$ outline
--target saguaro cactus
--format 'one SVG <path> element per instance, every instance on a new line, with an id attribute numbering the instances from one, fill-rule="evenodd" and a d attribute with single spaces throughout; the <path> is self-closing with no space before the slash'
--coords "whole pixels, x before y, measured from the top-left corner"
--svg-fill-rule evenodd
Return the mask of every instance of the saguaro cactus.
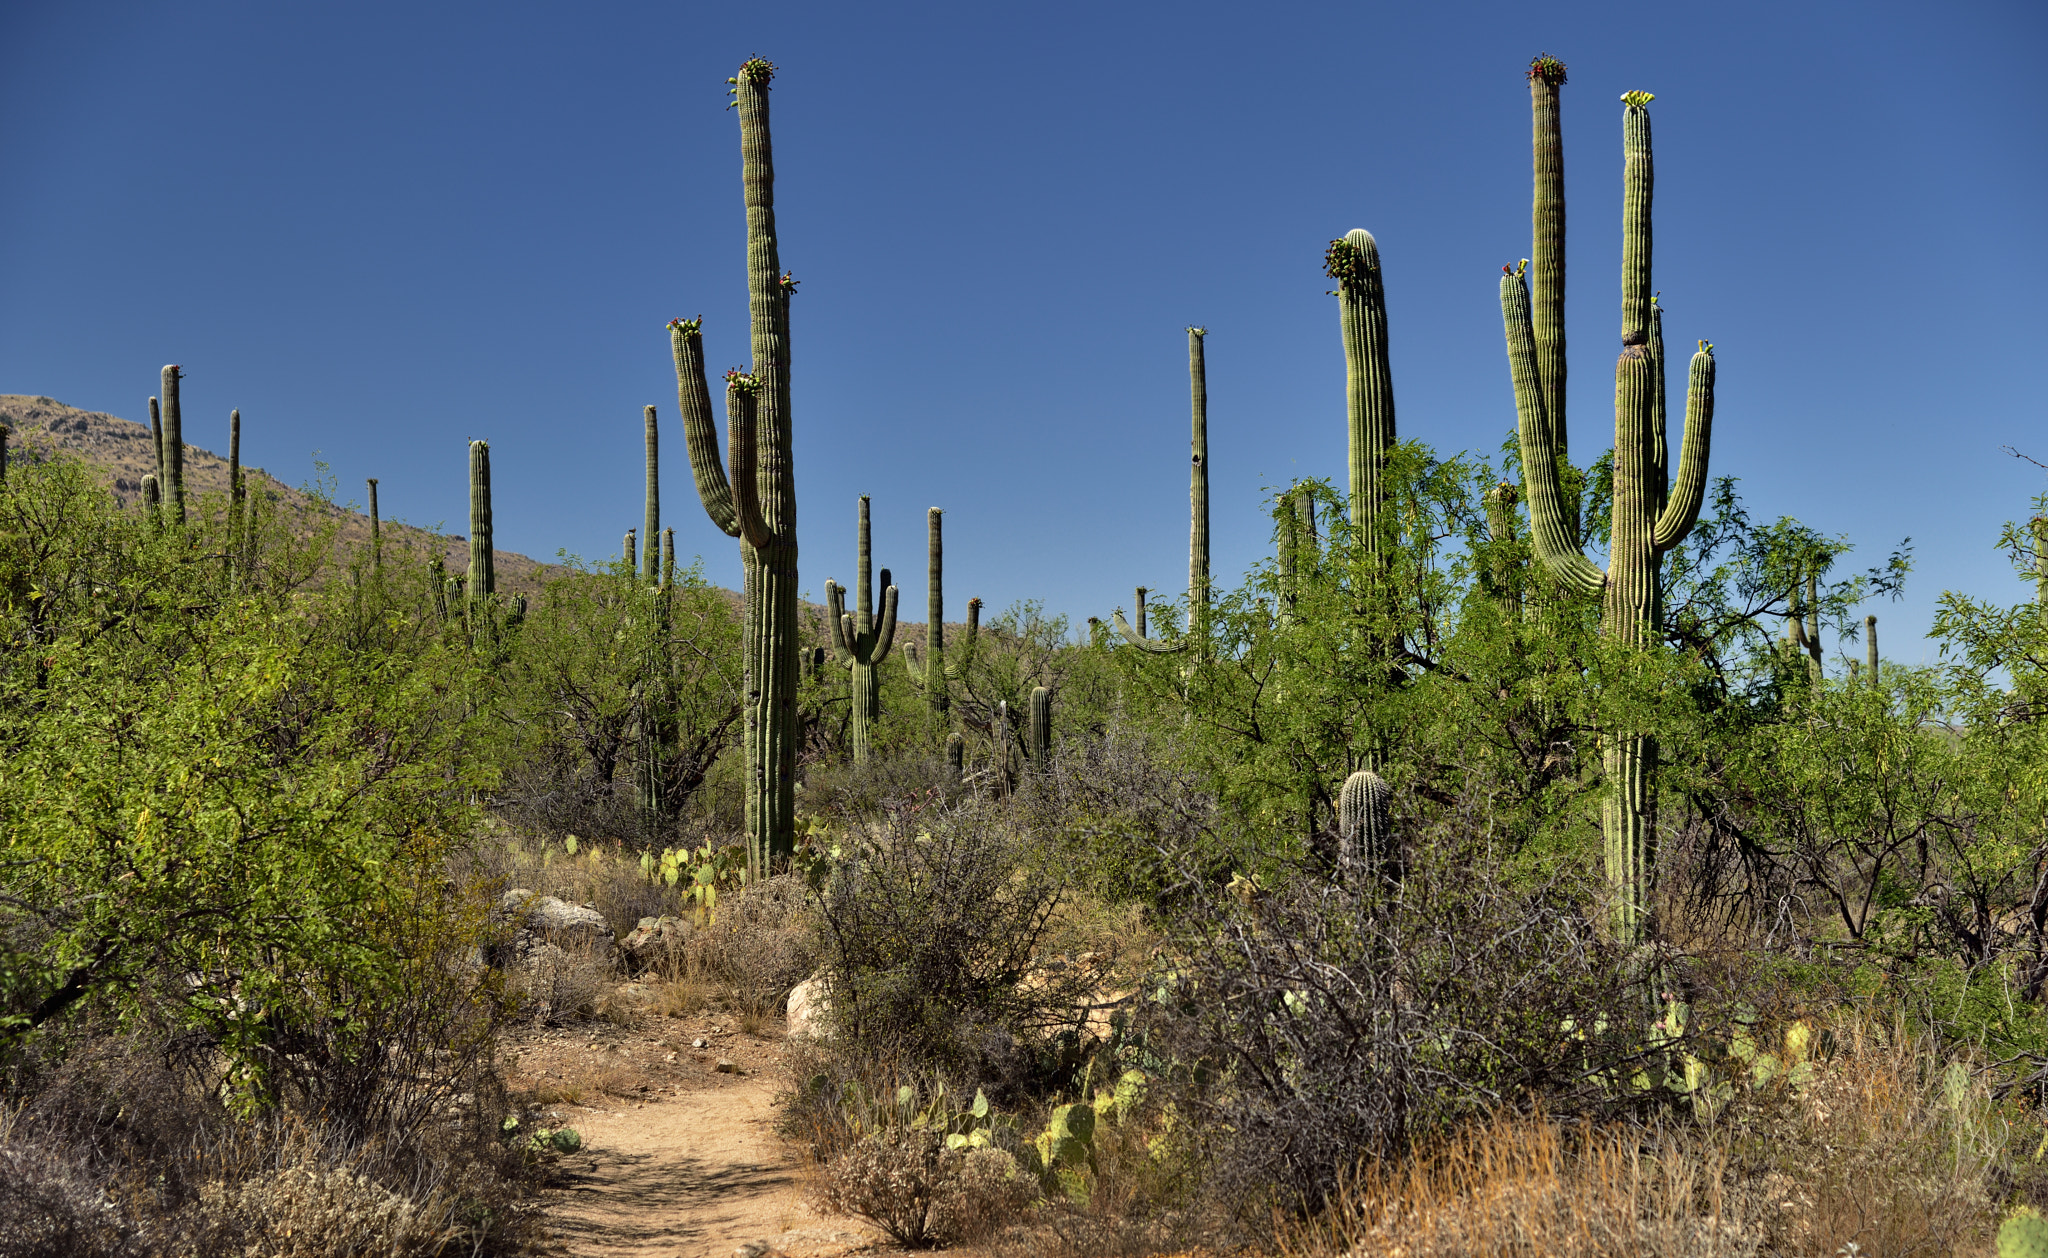
<path id="1" fill-rule="evenodd" d="M 1042 772 L 1050 768 L 1052 741 L 1052 702 L 1050 689 L 1042 685 L 1034 687 L 1029 696 L 1027 735 L 1027 753 L 1032 768 Z"/>
<path id="2" fill-rule="evenodd" d="M 161 385 L 163 401 L 162 421 L 164 478 L 161 485 L 168 503 L 170 517 L 179 525 L 183 525 L 187 519 L 183 473 L 184 464 L 179 383 L 182 377 L 181 366 L 168 363 L 161 370 Z"/>
<path id="3" fill-rule="evenodd" d="M 165 479 L 164 454 L 159 399 L 152 395 L 148 400 L 148 408 L 154 457 L 154 474 L 160 487 Z"/>
<path id="4" fill-rule="evenodd" d="M 658 584 L 660 580 L 659 556 L 656 549 L 656 540 L 659 535 L 658 432 L 656 407 L 649 405 L 644 408 L 645 446 L 645 526 L 646 552 L 642 575 L 647 584 Z"/>
<path id="5" fill-rule="evenodd" d="M 1653 428 L 1655 367 L 1651 352 L 1652 294 L 1650 286 L 1652 169 L 1648 93 L 1623 96 L 1625 158 L 1622 349 L 1616 366 L 1614 484 L 1609 565 L 1603 572 L 1578 550 L 1560 484 L 1559 426 L 1549 422 L 1525 267 L 1505 268 L 1500 288 L 1505 332 L 1517 407 L 1520 446 L 1535 549 L 1541 562 L 1566 590 L 1603 596 L 1603 630 L 1612 640 L 1632 648 L 1651 644 L 1662 622 L 1661 558 L 1688 534 L 1697 520 L 1705 489 L 1713 404 L 1714 360 L 1707 341 L 1692 358 L 1682 453 L 1675 483 L 1669 480 Z M 1615 899 L 1617 935 L 1627 942 L 1640 941 L 1647 931 L 1654 854 L 1656 742 L 1640 732 L 1611 728 L 1602 740 L 1609 795 L 1602 809 L 1608 874 Z"/>
<path id="6" fill-rule="evenodd" d="M 239 451 L 241 432 L 241 417 L 238 409 L 231 409 L 230 421 L 229 462 L 229 499 L 227 515 L 227 542 L 224 548 L 228 575 L 232 579 L 239 553 L 243 493 Z M 373 480 L 372 499 L 374 517 L 374 484 Z"/>
<path id="7" fill-rule="evenodd" d="M 1877 617 L 1873 614 L 1865 616 L 1865 637 L 1866 657 L 1865 661 L 1870 683 L 1874 687 L 1880 685 L 1880 660 L 1877 630 Z"/>
<path id="8" fill-rule="evenodd" d="M 769 101 L 773 64 L 757 58 L 745 62 L 730 82 L 739 114 L 747 227 L 753 373 L 728 376 L 731 481 L 720 468 L 703 371 L 699 319 L 670 323 L 683 422 L 699 496 L 714 524 L 741 540 L 745 629 L 744 733 L 748 773 L 747 813 L 752 866 L 759 873 L 771 859 L 794 854 L 794 788 L 799 721 L 797 693 L 800 666 L 796 510 L 791 442 L 788 302 L 797 282 L 780 268 L 774 213 Z"/>
<path id="9" fill-rule="evenodd" d="M 372 537 L 372 557 L 373 571 L 381 571 L 381 530 L 378 495 L 378 477 L 366 478 L 368 510 Z"/>
<path id="10" fill-rule="evenodd" d="M 844 588 L 828 579 L 825 589 L 834 658 L 851 672 L 852 689 L 850 730 L 853 758 L 858 765 L 868 760 L 872 727 L 879 714 L 879 680 L 877 670 L 890 651 L 896 624 L 898 592 L 887 569 L 882 569 L 883 609 L 878 626 L 873 615 L 869 497 L 859 497 L 856 598 L 856 613 L 850 614 L 845 611 Z"/>
<path id="11" fill-rule="evenodd" d="M 943 620 L 943 568 L 942 510 L 936 506 L 928 509 L 928 583 L 925 657 L 920 660 L 914 647 L 907 647 L 902 657 L 914 684 L 924 691 L 934 730 L 942 726 L 950 705 L 949 682 L 964 678 L 978 640 L 978 622 L 982 601 L 978 598 L 969 599 L 966 631 L 958 657 L 948 660 L 945 646 Z"/>
<path id="12" fill-rule="evenodd" d="M 638 574 L 640 568 L 636 529 L 627 529 L 622 538 L 622 555 L 625 567 L 629 572 Z"/>
<path id="13" fill-rule="evenodd" d="M 664 588 L 672 587 L 675 580 L 675 553 L 673 528 L 663 528 L 661 535 L 661 554 L 660 585 Z"/>
<path id="14" fill-rule="evenodd" d="M 161 523 L 161 493 L 160 482 L 153 472 L 144 475 L 140 484 L 140 495 L 146 507 L 147 514 L 152 524 L 157 525 Z"/>
<path id="15" fill-rule="evenodd" d="M 1378 874 L 1390 865 L 1393 854 L 1390 818 L 1391 786 L 1370 769 L 1351 773 L 1341 788 L 1339 800 L 1339 869 L 1341 878 L 1349 882 L 1364 874 Z"/>
<path id="16" fill-rule="evenodd" d="M 1209 482 L 1205 348 L 1206 327 L 1188 327 L 1191 406 L 1190 525 L 1187 637 L 1176 641 L 1158 641 L 1147 638 L 1141 587 L 1136 610 L 1137 625 L 1134 631 L 1119 608 L 1112 615 L 1119 634 L 1131 644 L 1152 653 L 1172 653 L 1186 649 L 1189 640 L 1207 641 L 1210 597 Z"/>
<path id="17" fill-rule="evenodd" d="M 469 555 L 467 594 L 471 602 L 488 599 L 495 591 L 490 465 L 488 443 L 474 439 L 469 445 L 470 500 Z"/>
<path id="18" fill-rule="evenodd" d="M 1531 306 L 1537 373 L 1551 445 L 1559 462 L 1568 467 L 1566 332 L 1564 314 L 1566 283 L 1566 221 L 1559 90 L 1567 81 L 1567 67 L 1555 57 L 1540 53 L 1530 64 L 1526 76 L 1531 97 L 1533 184 Z M 1569 534 L 1575 542 L 1578 536 L 1578 499 L 1575 491 L 1558 505 L 1568 514 Z"/>
<path id="19" fill-rule="evenodd" d="M 1339 284 L 1333 292 L 1340 298 L 1340 321 L 1346 364 L 1350 521 L 1367 553 L 1378 556 L 1382 547 L 1380 519 L 1385 503 L 1384 471 L 1397 437 L 1387 333 L 1387 321 L 1382 271 L 1375 239 L 1364 229 L 1355 229 L 1330 244 L 1325 257 L 1325 272 Z"/>

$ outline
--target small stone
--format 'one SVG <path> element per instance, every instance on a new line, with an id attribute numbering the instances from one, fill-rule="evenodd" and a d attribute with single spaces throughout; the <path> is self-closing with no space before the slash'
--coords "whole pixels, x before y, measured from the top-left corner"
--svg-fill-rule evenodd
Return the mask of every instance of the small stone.
<path id="1" fill-rule="evenodd" d="M 740 1073 L 738 1066 L 731 1059 L 719 1059 L 715 1067 L 717 1073 L 736 1074 Z"/>
<path id="2" fill-rule="evenodd" d="M 700 1050 L 704 1049 L 708 1047 L 708 1041 L 704 1038 L 700 1037 L 692 1040 L 692 1048 Z"/>

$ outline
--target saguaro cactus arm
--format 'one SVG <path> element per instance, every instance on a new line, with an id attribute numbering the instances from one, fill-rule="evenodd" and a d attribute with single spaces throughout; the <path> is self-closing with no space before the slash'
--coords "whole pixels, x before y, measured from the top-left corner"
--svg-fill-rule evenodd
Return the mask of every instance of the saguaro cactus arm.
<path id="1" fill-rule="evenodd" d="M 1678 469 L 1653 530 L 1653 545 L 1659 553 L 1666 552 L 1683 540 L 1697 522 L 1703 503 L 1707 483 L 1714 401 L 1715 363 L 1710 342 L 1702 340 L 1690 364 L 1686 418 Z"/>
<path id="2" fill-rule="evenodd" d="M 1135 629 L 1128 623 L 1121 608 L 1115 609 L 1113 613 L 1113 621 L 1118 632 L 1126 641 L 1144 651 L 1157 654 L 1172 654 L 1186 649 L 1187 637 L 1176 640 L 1157 640 L 1146 637 L 1145 587 L 1137 587 L 1135 595 L 1135 610 L 1137 625 Z"/>
<path id="3" fill-rule="evenodd" d="M 701 501 L 712 523 L 728 536 L 738 537 L 740 533 L 732 491 L 719 455 L 716 426 L 709 395 L 701 342 L 701 319 L 675 319 L 669 324 L 678 385 L 678 401 L 693 478 Z"/>
<path id="4" fill-rule="evenodd" d="M 1518 432 L 1532 537 L 1537 557 L 1564 586 L 1582 594 L 1599 594 L 1605 588 L 1606 574 L 1583 556 L 1573 538 L 1559 476 L 1560 456 L 1545 411 L 1545 399 L 1537 373 L 1536 347 L 1531 322 L 1525 260 L 1519 267 L 1503 268 L 1500 291 L 1505 334 L 1518 415 Z"/>
<path id="5" fill-rule="evenodd" d="M 735 516 L 740 536 L 750 545 L 760 550 L 774 544 L 775 536 L 764 519 L 758 492 L 756 466 L 758 401 L 761 388 L 758 377 L 735 370 L 727 374 L 728 451 Z"/>

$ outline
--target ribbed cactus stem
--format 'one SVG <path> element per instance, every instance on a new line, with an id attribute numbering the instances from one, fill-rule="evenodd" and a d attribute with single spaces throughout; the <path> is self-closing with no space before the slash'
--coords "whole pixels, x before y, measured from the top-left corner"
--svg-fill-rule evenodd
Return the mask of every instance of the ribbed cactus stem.
<path id="1" fill-rule="evenodd" d="M 381 571 L 381 527 L 378 494 L 378 478 L 366 478 L 368 508 L 372 538 L 372 560 L 373 570 Z"/>
<path id="2" fill-rule="evenodd" d="M 640 571 L 639 554 L 637 543 L 637 530 L 628 528 L 622 536 L 622 556 L 626 570 L 636 574 Z"/>
<path id="3" fill-rule="evenodd" d="M 1877 629 L 1878 618 L 1873 614 L 1865 616 L 1865 663 L 1871 686 L 1880 685 L 1880 660 Z"/>
<path id="4" fill-rule="evenodd" d="M 655 547 L 660 528 L 658 464 L 658 428 L 656 407 L 648 404 L 644 409 L 645 469 L 645 504 L 644 535 L 647 547 L 642 577 L 649 584 L 658 584 L 660 580 L 659 556 Z"/>
<path id="5" fill-rule="evenodd" d="M 965 740 L 958 731 L 949 734 L 945 746 L 945 753 L 949 776 L 954 781 L 959 781 L 964 775 Z"/>
<path id="6" fill-rule="evenodd" d="M 148 408 L 154 457 L 154 474 L 160 487 L 165 480 L 164 454 L 159 399 L 152 395 L 148 400 Z"/>
<path id="7" fill-rule="evenodd" d="M 1052 701 L 1050 689 L 1042 685 L 1034 687 L 1030 694 L 1027 731 L 1028 743 L 1027 751 L 1033 768 L 1042 772 L 1050 768 L 1052 741 Z"/>
<path id="8" fill-rule="evenodd" d="M 182 371 L 178 364 L 169 364 L 162 367 L 161 382 L 163 405 L 163 446 L 165 479 L 162 484 L 170 518 L 182 526 L 187 518 L 183 469 L 184 462 L 181 413 L 179 394 Z"/>
<path id="9" fill-rule="evenodd" d="M 1658 366 L 1650 347 L 1652 314 L 1650 213 L 1653 171 L 1646 92 L 1624 96 L 1623 343 L 1615 374 L 1614 488 L 1608 565 L 1605 572 L 1586 559 L 1575 543 L 1561 472 L 1562 425 L 1553 425 L 1547 411 L 1524 266 L 1503 269 L 1501 300 L 1532 533 L 1538 558 L 1566 589 L 1603 595 L 1603 633 L 1631 648 L 1649 647 L 1660 635 L 1662 623 L 1661 561 L 1695 525 L 1705 494 L 1712 417 L 1714 365 L 1710 344 L 1702 342 L 1690 365 L 1686 420 L 1679 466 L 1665 493 L 1654 428 Z M 1602 735 L 1608 789 L 1602 819 L 1617 935 L 1626 943 L 1640 942 L 1647 934 L 1654 861 L 1656 742 L 1644 734 L 1615 728 Z"/>
<path id="10" fill-rule="evenodd" d="M 489 598 L 495 590 L 490 464 L 488 443 L 474 439 L 469 445 L 470 505 L 468 578 L 466 588 L 469 599 Z"/>
<path id="11" fill-rule="evenodd" d="M 913 658 L 913 652 L 906 650 L 905 662 L 913 677 L 922 681 L 934 731 L 941 726 L 949 710 L 948 672 L 945 659 L 944 629 L 942 509 L 934 506 L 927 511 L 928 550 L 928 572 L 925 657 L 921 663 Z"/>
<path id="12" fill-rule="evenodd" d="M 1191 404 L 1190 536 L 1188 589 L 1190 630 L 1196 637 L 1207 639 L 1210 595 L 1210 529 L 1205 346 L 1206 328 L 1188 327 Z"/>
<path id="13" fill-rule="evenodd" d="M 431 555 L 428 562 L 431 587 L 437 618 L 445 624 L 449 611 L 445 562 L 440 554 Z"/>
<path id="14" fill-rule="evenodd" d="M 8 442 L 13 430 L 8 426 L 0 423 L 0 490 L 5 488 L 8 460 Z"/>
<path id="15" fill-rule="evenodd" d="M 674 531 L 672 527 L 664 527 L 661 534 L 660 586 L 665 589 L 672 587 L 675 581 L 675 556 Z"/>
<path id="16" fill-rule="evenodd" d="M 1662 327 L 1662 308 L 1653 292 L 1650 314 L 1649 343 L 1653 372 L 1651 403 L 1651 450 L 1648 486 L 1653 498 L 1651 510 L 1661 512 L 1669 493 L 1667 385 Z"/>
<path id="17" fill-rule="evenodd" d="M 1542 53 L 1533 59 L 1527 73 L 1532 115 L 1532 273 L 1533 371 L 1541 393 L 1552 448 L 1558 460 L 1568 460 L 1566 328 L 1564 314 L 1566 286 L 1566 210 L 1561 131 L 1560 90 L 1568 80 L 1565 63 Z M 1577 502 L 1571 503 L 1570 535 L 1577 537 Z"/>
<path id="18" fill-rule="evenodd" d="M 1135 587 L 1135 631 L 1139 638 L 1145 638 L 1147 634 L 1147 609 L 1146 605 L 1147 587 Z"/>
<path id="19" fill-rule="evenodd" d="M 845 610 L 844 589 L 829 579 L 826 583 L 827 615 L 832 627 L 834 656 L 851 672 L 852 684 L 850 735 L 854 762 L 863 763 L 869 758 L 873 725 L 879 716 L 879 667 L 890 651 L 896 624 L 898 592 L 887 569 L 882 569 L 883 609 L 879 625 L 874 621 L 871 573 L 870 499 L 864 495 L 858 500 L 856 606 L 854 614 Z"/>
<path id="20" fill-rule="evenodd" d="M 224 548 L 226 570 L 231 581 L 239 554 L 243 492 L 240 465 L 241 416 L 238 409 L 231 409 L 230 421 L 229 462 L 229 498 L 227 510 L 227 539 Z M 374 539 L 374 480 L 372 486 L 373 535 Z"/>
<path id="21" fill-rule="evenodd" d="M 1378 775 L 1368 770 L 1361 770 L 1351 774 L 1342 785 L 1339 798 L 1339 877 L 1348 882 L 1358 880 L 1362 875 L 1379 874 L 1392 866 L 1393 850 L 1390 817 L 1391 786 Z"/>
<path id="22" fill-rule="evenodd" d="M 146 509 L 147 515 L 152 524 L 161 524 L 161 489 L 157 476 L 153 473 L 146 473 L 142 479 L 139 492 Z"/>
<path id="23" fill-rule="evenodd" d="M 1345 353 L 1349 467 L 1350 519 L 1361 543 L 1375 556 L 1382 552 L 1381 519 L 1386 497 L 1385 469 L 1397 436 L 1389 354 L 1384 284 L 1375 238 L 1361 228 L 1330 244 L 1325 259 L 1326 274 L 1337 281 L 1342 339 Z"/>

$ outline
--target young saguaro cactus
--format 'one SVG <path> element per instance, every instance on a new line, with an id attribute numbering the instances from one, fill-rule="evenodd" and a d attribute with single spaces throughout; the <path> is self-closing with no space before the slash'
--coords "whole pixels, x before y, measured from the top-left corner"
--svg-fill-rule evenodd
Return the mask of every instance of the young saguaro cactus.
<path id="1" fill-rule="evenodd" d="M 378 477 L 366 478 L 368 510 L 372 537 L 372 561 L 373 571 L 381 571 L 381 528 L 378 495 Z"/>
<path id="2" fill-rule="evenodd" d="M 769 861 L 794 854 L 796 751 L 800 731 L 797 692 L 800 670 L 796 509 L 791 438 L 788 302 L 797 282 L 781 270 L 774 212 L 769 92 L 775 66 L 759 57 L 745 62 L 730 82 L 739 114 L 746 215 L 753 374 L 733 372 L 728 378 L 730 483 L 718 463 L 715 432 L 704 377 L 699 320 L 675 320 L 670 327 L 682 417 L 698 494 L 715 526 L 741 540 L 744 632 L 743 740 L 747 769 L 747 822 L 753 871 L 762 872 Z"/>
<path id="3" fill-rule="evenodd" d="M 1375 239 L 1364 229 L 1355 229 L 1330 244 L 1325 257 L 1326 275 L 1337 281 L 1346 369 L 1350 520 L 1361 543 L 1371 555 L 1379 556 L 1382 546 L 1380 523 L 1385 503 L 1385 469 L 1397 436 L 1389 354 L 1383 274 Z"/>
<path id="4" fill-rule="evenodd" d="M 495 593 L 493 538 L 489 445 L 481 439 L 469 443 L 470 518 L 467 596 L 472 601 L 486 599 Z"/>
<path id="5" fill-rule="evenodd" d="M 1034 687 L 1029 696 L 1027 735 L 1027 754 L 1032 768 L 1041 772 L 1050 768 L 1052 743 L 1052 697 L 1049 689 L 1042 685 Z"/>
<path id="6" fill-rule="evenodd" d="M 187 518 L 183 471 L 184 463 L 179 383 L 183 374 L 179 364 L 167 364 L 161 370 L 163 454 L 163 478 L 161 485 L 168 503 L 170 517 L 179 525 L 183 525 Z"/>
<path id="7" fill-rule="evenodd" d="M 928 508 L 928 591 L 925 658 L 920 660 L 913 644 L 901 654 L 914 685 L 924 691 L 935 730 L 942 724 L 950 706 L 949 683 L 966 677 L 978 642 L 978 623 L 983 601 L 977 597 L 969 599 L 965 632 L 958 652 L 948 659 L 943 630 L 943 564 L 942 509 L 936 507 Z"/>
<path id="8" fill-rule="evenodd" d="M 660 583 L 660 571 L 656 542 L 660 527 L 658 468 L 658 429 L 656 408 L 652 405 L 644 407 L 645 473 L 645 527 L 646 551 L 642 574 L 643 580 L 652 585 Z"/>
<path id="9" fill-rule="evenodd" d="M 871 571 L 870 500 L 865 494 L 859 498 L 856 597 L 856 612 L 846 612 L 844 588 L 828 579 L 825 589 L 834 658 L 851 672 L 852 690 L 850 731 L 854 763 L 865 763 L 869 756 L 872 727 L 879 714 L 879 667 L 890 651 L 896 626 L 898 594 L 887 569 L 882 569 L 883 607 L 879 625 L 874 618 Z"/>
<path id="10" fill-rule="evenodd" d="M 1377 874 L 1390 866 L 1393 855 L 1390 816 L 1391 787 L 1383 778 L 1369 770 L 1359 770 L 1349 775 L 1339 792 L 1339 877 L 1348 882 L 1359 879 L 1362 875 Z"/>
<path id="11" fill-rule="evenodd" d="M 1660 461 L 1653 427 L 1656 368 L 1650 347 L 1653 305 L 1650 285 L 1652 164 L 1648 93 L 1632 92 L 1623 97 L 1625 150 L 1622 349 L 1616 365 L 1614 479 L 1609 565 L 1602 571 L 1579 551 L 1560 484 L 1559 426 L 1549 422 L 1533 326 L 1525 266 L 1504 269 L 1499 291 L 1518 415 L 1518 433 L 1535 550 L 1541 563 L 1566 590 L 1603 598 L 1603 632 L 1631 648 L 1649 646 L 1662 627 L 1661 558 L 1688 534 L 1697 520 L 1705 489 L 1713 405 L 1714 357 L 1704 340 L 1691 362 L 1683 448 L 1675 482 Z M 1608 874 L 1615 898 L 1617 935 L 1627 942 L 1639 942 L 1648 930 L 1655 817 L 1656 740 L 1631 730 L 1606 730 L 1602 746 L 1609 793 L 1602 810 Z"/>
<path id="12" fill-rule="evenodd" d="M 1205 346 L 1206 328 L 1190 326 L 1188 331 L 1191 407 L 1189 578 L 1188 582 L 1189 636 L 1177 641 L 1160 641 L 1147 638 L 1141 587 L 1136 610 L 1137 624 L 1135 631 L 1118 608 L 1112 615 L 1116 629 L 1127 642 L 1151 653 L 1172 653 L 1186 649 L 1189 639 L 1207 642 L 1210 594 L 1210 553 L 1209 470 Z"/>
<path id="13" fill-rule="evenodd" d="M 1880 660 L 1877 630 L 1877 617 L 1873 614 L 1865 616 L 1865 625 L 1866 667 L 1869 674 L 1869 682 L 1874 688 L 1880 684 Z"/>

